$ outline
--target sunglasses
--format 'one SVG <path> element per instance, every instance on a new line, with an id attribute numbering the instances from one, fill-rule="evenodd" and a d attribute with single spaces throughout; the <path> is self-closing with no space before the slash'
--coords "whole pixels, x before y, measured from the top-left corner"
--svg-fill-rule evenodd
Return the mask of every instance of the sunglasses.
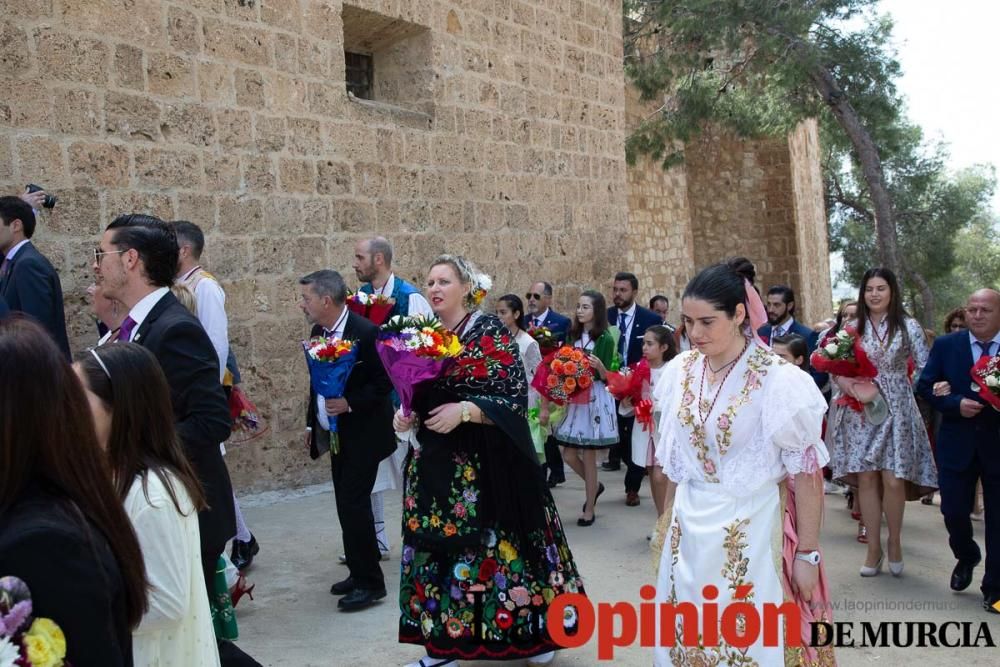
<path id="1" fill-rule="evenodd" d="M 95 247 L 93 251 L 94 253 L 94 262 L 100 266 L 102 259 L 104 255 L 111 254 L 120 254 L 128 251 L 130 249 L 125 249 L 113 251 L 102 251 L 100 247 Z"/>
<path id="2" fill-rule="evenodd" d="M 526 299 L 531 300 L 541 300 L 542 296 L 541 294 L 534 293 L 530 293 L 530 292 L 525 295 Z"/>

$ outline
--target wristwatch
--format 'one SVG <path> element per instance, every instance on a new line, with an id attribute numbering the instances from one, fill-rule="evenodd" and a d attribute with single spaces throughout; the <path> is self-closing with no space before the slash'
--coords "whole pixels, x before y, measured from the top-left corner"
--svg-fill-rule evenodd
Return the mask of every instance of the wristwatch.
<path id="1" fill-rule="evenodd" d="M 818 566 L 821 561 L 821 553 L 817 550 L 806 552 L 796 552 L 795 559 L 808 563 L 814 566 Z"/>
<path id="2" fill-rule="evenodd" d="M 467 401 L 463 401 L 460 403 L 462 410 L 461 415 L 461 419 L 462 423 L 466 423 L 471 421 L 471 414 L 469 408 L 469 404 Z"/>

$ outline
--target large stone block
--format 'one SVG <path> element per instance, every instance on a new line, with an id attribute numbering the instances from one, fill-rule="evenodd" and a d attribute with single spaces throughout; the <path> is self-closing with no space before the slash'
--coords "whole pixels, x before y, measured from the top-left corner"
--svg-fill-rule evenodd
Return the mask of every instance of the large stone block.
<path id="1" fill-rule="evenodd" d="M 253 134 L 252 117 L 250 111 L 225 109 L 216 113 L 216 122 L 218 126 L 220 145 L 228 149 L 247 149 L 253 147 L 254 143 Z"/>
<path id="2" fill-rule="evenodd" d="M 126 139 L 143 139 L 154 141 L 160 139 L 160 106 L 156 101 L 144 96 L 108 91 L 105 96 L 105 131 Z"/>
<path id="3" fill-rule="evenodd" d="M 7 76 L 17 76 L 27 74 L 31 66 L 31 61 L 28 43 L 28 36 L 24 29 L 4 20 L 0 25 L 0 67 Z"/>
<path id="4" fill-rule="evenodd" d="M 243 235 L 263 232 L 263 209 L 261 201 L 255 198 L 225 196 L 219 198 L 217 202 L 218 210 L 218 232 L 229 235 Z"/>
<path id="5" fill-rule="evenodd" d="M 244 155 L 241 159 L 244 185 L 249 191 L 257 193 L 273 193 L 276 188 L 276 171 L 273 160 L 270 156 L 253 153 Z"/>
<path id="6" fill-rule="evenodd" d="M 146 72 L 149 92 L 158 95 L 172 97 L 192 97 L 196 95 L 194 62 L 189 57 L 157 52 L 150 52 L 146 54 L 147 66 Z"/>
<path id="7" fill-rule="evenodd" d="M 204 51 L 217 60 L 232 61 L 254 66 L 272 66 L 272 50 L 271 35 L 263 30 L 251 27 L 246 24 L 237 24 L 212 18 L 204 18 L 203 23 Z"/>
<path id="8" fill-rule="evenodd" d="M 156 148 L 137 148 L 135 152 L 135 172 L 136 182 L 139 187 L 199 189 L 202 185 L 202 169 L 197 152 L 171 150 Z"/>
<path id="9" fill-rule="evenodd" d="M 65 88 L 54 88 L 53 92 L 55 129 L 64 134 L 82 136 L 95 135 L 101 131 L 101 100 L 98 93 L 85 89 Z"/>
<path id="10" fill-rule="evenodd" d="M 167 29 L 169 45 L 174 50 L 190 54 L 198 54 L 201 50 L 201 43 L 202 33 L 199 29 L 199 19 L 195 14 L 179 7 L 172 6 L 167 9 Z"/>
<path id="11" fill-rule="evenodd" d="M 66 27 L 76 31 L 88 32 L 98 35 L 115 37 L 129 42 L 162 48 L 167 43 L 163 23 L 163 3 L 159 0 L 88 0 L 84 2 L 77 0 L 59 2 L 61 21 Z"/>
<path id="12" fill-rule="evenodd" d="M 281 116 L 268 116 L 261 114 L 254 114 L 254 133 L 257 149 L 263 152 L 275 152 L 280 151 L 285 147 L 287 134 L 286 119 Z"/>
<path id="13" fill-rule="evenodd" d="M 130 159 L 129 152 L 125 146 L 107 143 L 87 142 L 89 143 L 77 142 L 69 146 L 69 161 L 71 174 L 76 185 L 88 185 L 112 187 L 125 187 L 129 186 Z"/>
<path id="14" fill-rule="evenodd" d="M 119 44 L 114 47 L 113 64 L 112 82 L 119 87 L 140 91 L 145 90 L 145 66 L 143 61 L 144 55 L 140 48 L 124 44 Z"/>
<path id="15" fill-rule="evenodd" d="M 216 138 L 216 126 L 211 109 L 205 105 L 195 104 L 174 103 L 164 105 L 161 124 L 161 131 L 165 141 L 172 143 L 184 143 L 202 147 L 214 145 Z"/>
<path id="16" fill-rule="evenodd" d="M 53 95 L 52 91 L 45 87 L 28 84 L 15 83 L 8 86 L 4 96 L 0 103 L 0 125 L 6 125 L 22 128 L 29 128 L 46 129 L 52 125 Z"/>
<path id="17" fill-rule="evenodd" d="M 279 177 L 281 192 L 314 193 L 316 188 L 316 177 L 314 161 L 303 159 L 281 158 L 279 162 Z"/>
<path id="18" fill-rule="evenodd" d="M 233 75 L 233 70 L 231 66 L 205 61 L 198 61 L 196 67 L 198 78 L 200 98 L 203 102 L 228 106 L 235 105 L 237 98 Z"/>
<path id="19" fill-rule="evenodd" d="M 16 142 L 16 147 L 20 171 L 22 178 L 28 181 L 41 183 L 50 188 L 66 187 L 70 181 L 62 146 L 57 142 L 46 137 L 28 135 L 19 137 Z"/>
<path id="20" fill-rule="evenodd" d="M 202 153 L 204 168 L 206 188 L 212 192 L 234 191 L 240 189 L 242 183 L 239 156 L 229 152 L 221 153 Z"/>
<path id="21" fill-rule="evenodd" d="M 39 80 L 51 79 L 96 85 L 106 84 L 108 80 L 110 57 L 109 47 L 104 43 L 97 40 L 56 31 L 49 28 L 40 28 L 35 30 L 34 37 L 36 48 Z"/>
<path id="22" fill-rule="evenodd" d="M 248 69 L 236 69 L 234 76 L 237 105 L 261 110 L 265 106 L 264 81 L 263 75 L 259 71 Z"/>

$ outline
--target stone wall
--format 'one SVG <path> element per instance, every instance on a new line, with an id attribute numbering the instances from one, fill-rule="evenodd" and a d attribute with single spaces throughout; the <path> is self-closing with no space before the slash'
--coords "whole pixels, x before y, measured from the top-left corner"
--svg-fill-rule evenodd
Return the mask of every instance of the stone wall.
<path id="1" fill-rule="evenodd" d="M 326 462 L 310 463 L 301 442 L 306 378 L 298 341 L 307 331 L 297 305 L 296 277 L 320 267 L 338 268 L 354 281 L 349 260 L 355 239 L 378 231 L 395 240 L 399 274 L 419 280 L 432 257 L 444 250 L 466 254 L 494 276 L 497 289 L 522 293 L 534 278 L 546 278 L 560 287 L 559 302 L 566 305 L 582 287 L 604 283 L 620 265 L 607 231 L 625 226 L 624 89 L 621 73 L 621 2 L 614 0 L 352 0 L 351 7 L 420 26 L 430 48 L 397 42 L 383 47 L 426 58 L 431 99 L 360 101 L 346 95 L 341 0 L 2 0 L 0 19 L 0 191 L 18 192 L 27 181 L 41 184 L 61 198 L 55 210 L 43 215 L 35 241 L 60 269 L 74 348 L 94 343 L 95 331 L 82 296 L 91 279 L 91 250 L 102 228 L 121 212 L 146 212 L 170 219 L 189 218 L 207 231 L 206 264 L 226 286 L 232 345 L 241 362 L 246 390 L 260 405 L 273 434 L 230 450 L 228 460 L 237 489 L 278 487 L 327 479 Z M 405 98 L 407 86 L 382 86 Z"/>

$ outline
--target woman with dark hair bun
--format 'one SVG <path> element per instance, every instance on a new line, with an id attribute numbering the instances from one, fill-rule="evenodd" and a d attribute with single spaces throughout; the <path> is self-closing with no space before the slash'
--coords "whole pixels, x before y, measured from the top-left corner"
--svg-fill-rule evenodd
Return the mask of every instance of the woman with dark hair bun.
<path id="1" fill-rule="evenodd" d="M 823 487 L 820 470 L 829 457 L 820 434 L 826 403 L 810 376 L 782 360 L 754 333 L 767 320 L 763 304 L 753 284 L 755 269 L 744 257 L 705 268 L 688 284 L 682 297 L 682 320 L 694 348 L 670 361 L 653 389 L 655 408 L 661 412 L 655 457 L 669 478 L 666 509 L 658 533 L 666 538 L 658 569 L 657 602 L 702 604 L 704 587 L 712 585 L 720 592 L 719 607 L 725 608 L 739 587 L 752 583 L 752 604 L 759 609 L 768 602 L 778 606 L 794 597 L 800 609 L 806 664 L 833 662 L 832 648 L 809 648 L 809 620 L 830 620 L 823 602 L 827 597 L 820 566 L 819 537 Z M 684 636 L 685 624 L 678 621 L 675 631 L 677 642 L 672 648 L 657 642 L 655 665 L 718 661 L 721 655 L 739 654 L 756 665 L 784 664 L 783 635 L 776 646 L 765 646 L 762 638 L 745 649 L 729 646 L 722 638 L 718 647 L 692 648 L 683 646 L 699 640 Z M 772 543 L 775 535 L 785 537 L 782 542 Z"/>
<path id="2" fill-rule="evenodd" d="M 860 412 L 836 402 L 831 406 L 827 431 L 827 441 L 832 453 L 833 477 L 858 488 L 858 498 L 867 535 L 867 554 L 859 574 L 865 578 L 879 574 L 886 555 L 892 576 L 901 576 L 903 569 L 901 534 L 905 502 L 921 498 L 937 488 L 937 473 L 926 429 L 915 400 L 910 380 L 909 359 L 913 360 L 917 376 L 926 362 L 929 351 L 922 327 L 904 309 L 897 279 L 889 269 L 874 268 L 864 272 L 858 298 L 856 328 L 863 348 L 879 373 L 875 379 L 833 377 L 840 391 L 865 403 L 875 391 L 886 404 L 888 414 L 872 418 L 868 411 Z M 884 512 L 888 528 L 887 555 L 883 551 L 880 539 L 881 519 Z"/>
<path id="3" fill-rule="evenodd" d="M 30 588 L 33 616 L 52 619 L 65 633 L 66 661 L 75 665 L 121 666 L 133 664 L 131 630 L 138 625 L 148 605 L 141 546 L 111 483 L 96 436 L 84 388 L 55 344 L 40 326 L 16 314 L 0 320 L 0 549 L 0 576 L 16 576 Z"/>
<path id="4" fill-rule="evenodd" d="M 74 367 L 86 390 L 100 445 L 105 453 L 119 501 L 123 504 L 141 545 L 150 586 L 149 608 L 133 635 L 133 653 L 136 665 L 219 665 L 219 655 L 202 568 L 198 512 L 205 508 L 205 497 L 197 477 L 184 454 L 174 426 L 169 387 L 159 363 L 150 351 L 134 343 L 119 343 L 90 350 L 78 359 Z"/>

